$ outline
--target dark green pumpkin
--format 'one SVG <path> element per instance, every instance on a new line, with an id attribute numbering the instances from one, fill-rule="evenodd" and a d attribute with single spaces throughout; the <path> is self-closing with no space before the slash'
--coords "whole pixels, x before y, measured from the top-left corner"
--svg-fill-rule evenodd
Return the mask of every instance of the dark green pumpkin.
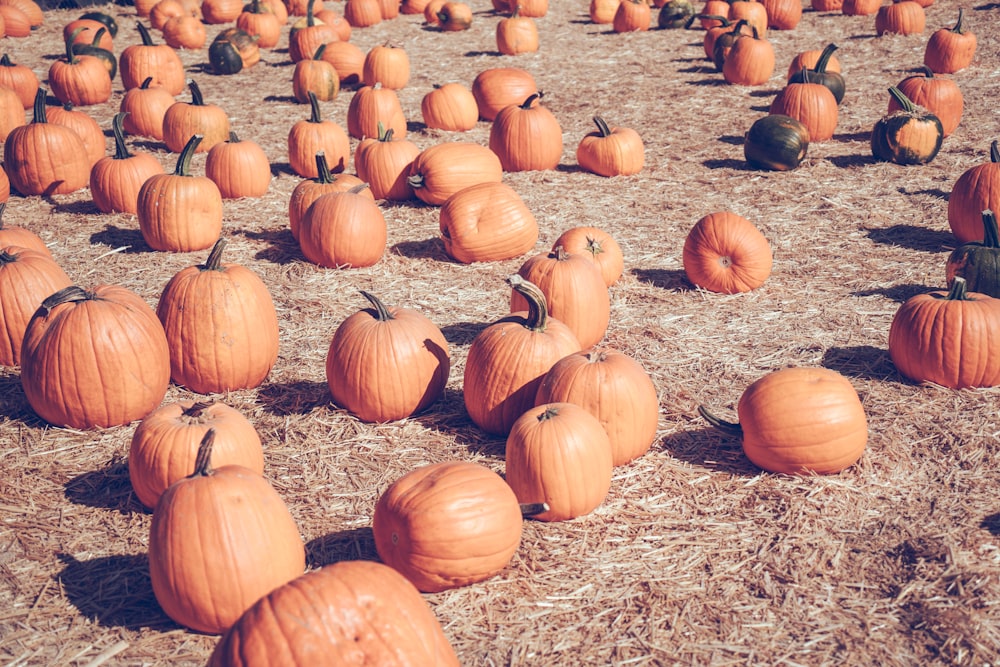
<path id="1" fill-rule="evenodd" d="M 256 38 L 237 28 L 228 28 L 219 33 L 213 40 L 209 48 L 209 61 L 214 73 L 223 75 L 234 74 L 259 62 L 260 56 Z"/>
<path id="2" fill-rule="evenodd" d="M 832 43 L 827 45 L 821 53 L 814 67 L 808 70 L 801 70 L 795 73 L 789 78 L 788 83 L 805 83 L 808 74 L 808 82 L 822 84 L 830 90 L 839 105 L 844 97 L 846 90 L 846 83 L 844 78 L 839 72 L 829 72 L 826 68 L 830 58 L 838 47 Z"/>
<path id="3" fill-rule="evenodd" d="M 695 7 L 691 3 L 686 0 L 671 0 L 662 5 L 657 17 L 658 27 L 662 29 L 677 29 L 685 27 L 696 13 Z"/>
<path id="4" fill-rule="evenodd" d="M 984 210 L 982 214 L 984 227 L 984 241 L 966 243 L 956 248 L 948 258 L 946 269 L 948 284 L 951 285 L 957 275 L 966 280 L 968 290 L 1000 298 L 1000 235 L 995 214 L 990 210 Z"/>
<path id="5" fill-rule="evenodd" d="M 108 31 L 112 38 L 116 37 L 118 32 L 118 25 L 114 17 L 106 13 L 97 11 L 93 11 L 82 14 L 79 18 L 84 19 L 94 20 L 98 21 L 106 26 Z"/>
<path id="6" fill-rule="evenodd" d="M 871 147 L 873 155 L 879 159 L 903 165 L 916 165 L 929 163 L 940 150 L 944 134 L 940 119 L 925 108 L 916 105 L 896 87 L 890 87 L 889 92 L 902 109 L 883 116 L 875 125 L 871 137 Z"/>
<path id="7" fill-rule="evenodd" d="M 747 21 L 741 20 L 736 23 L 731 31 L 725 32 L 718 36 L 713 46 L 713 62 L 717 71 L 721 72 L 725 59 L 736 40 L 743 36 L 750 34 Z"/>
<path id="8" fill-rule="evenodd" d="M 78 55 L 89 55 L 94 56 L 100 59 L 107 69 L 112 80 L 116 77 L 117 71 L 117 58 L 113 52 L 98 45 L 105 31 L 111 32 L 106 27 L 102 27 L 95 32 L 93 40 L 90 44 L 76 43 L 71 45 L 73 54 Z"/>
<path id="9" fill-rule="evenodd" d="M 778 114 L 772 114 L 756 120 L 746 134 L 744 140 L 744 152 L 747 162 L 753 167 L 780 171 L 791 170 L 798 166 L 807 154 L 809 139 L 809 132 L 805 125 L 796 119 L 789 116 Z"/>

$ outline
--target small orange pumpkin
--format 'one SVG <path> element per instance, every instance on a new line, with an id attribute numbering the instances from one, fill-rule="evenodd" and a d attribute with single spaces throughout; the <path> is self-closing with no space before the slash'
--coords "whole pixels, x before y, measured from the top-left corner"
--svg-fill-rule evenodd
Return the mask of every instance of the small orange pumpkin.
<path id="1" fill-rule="evenodd" d="M 500 159 L 504 171 L 512 172 L 555 169 L 559 165 L 563 151 L 562 129 L 555 115 L 546 107 L 540 104 L 541 93 L 534 92 L 520 104 L 507 106 L 497 114 L 490 129 L 489 147 Z"/>
<path id="2" fill-rule="evenodd" d="M 303 254 L 307 260 L 322 267 L 337 268 L 365 267 L 376 264 L 384 254 L 387 241 L 387 227 L 383 213 L 373 199 L 358 193 L 368 186 L 363 184 L 346 191 L 323 194 L 310 205 L 300 222 L 298 241 Z"/>
<path id="3" fill-rule="evenodd" d="M 612 129 L 600 116 L 594 116 L 593 120 L 597 128 L 597 132 L 590 132 L 582 138 L 577 147 L 576 155 L 578 164 L 585 170 L 603 176 L 633 175 L 640 172 L 644 165 L 644 145 L 639 133 L 630 128 L 617 127 Z"/>
<path id="4" fill-rule="evenodd" d="M 622 275 L 624 267 L 624 258 L 622 248 L 608 232 L 592 226 L 579 226 L 568 229 L 559 236 L 553 244 L 553 249 L 562 246 L 567 253 L 577 254 L 592 260 L 600 269 L 606 285 L 610 286 L 618 282 Z"/>
<path id="5" fill-rule="evenodd" d="M 701 218 L 690 231 L 685 241 L 682 253 L 683 267 L 688 278 L 694 285 L 710 291 L 729 294 L 750 291 L 762 285 L 770 275 L 772 267 L 772 253 L 768 241 L 748 219 L 731 212 L 716 212 Z"/>
<path id="6" fill-rule="evenodd" d="M 452 82 L 435 87 L 423 96 L 421 103 L 421 110 L 424 124 L 431 129 L 460 132 L 467 131 L 475 127 L 479 117 L 479 111 L 475 97 L 467 87 L 460 83 Z"/>
<path id="7" fill-rule="evenodd" d="M 953 28 L 942 28 L 934 32 L 928 40 L 925 48 L 924 63 L 930 70 L 936 73 L 954 73 L 966 68 L 973 62 L 978 41 L 975 34 L 963 25 L 963 8 L 959 7 L 958 20 Z"/>

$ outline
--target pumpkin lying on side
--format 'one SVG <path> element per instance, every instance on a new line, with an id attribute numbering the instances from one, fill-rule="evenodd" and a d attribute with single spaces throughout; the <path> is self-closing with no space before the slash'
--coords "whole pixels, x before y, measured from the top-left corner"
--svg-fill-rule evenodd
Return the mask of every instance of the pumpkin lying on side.
<path id="1" fill-rule="evenodd" d="M 759 230 L 746 218 L 731 212 L 717 212 L 705 216 L 696 223 L 686 237 L 682 253 L 683 266 L 688 279 L 696 286 L 710 291 L 727 294 L 747 292 L 760 287 L 771 274 L 773 258 L 769 242 Z"/>
<path id="2" fill-rule="evenodd" d="M 755 168 L 783 171 L 793 169 L 798 166 L 807 154 L 809 142 L 809 132 L 805 125 L 794 118 L 781 114 L 769 114 L 753 123 L 744 137 L 744 154 L 748 163 Z"/>

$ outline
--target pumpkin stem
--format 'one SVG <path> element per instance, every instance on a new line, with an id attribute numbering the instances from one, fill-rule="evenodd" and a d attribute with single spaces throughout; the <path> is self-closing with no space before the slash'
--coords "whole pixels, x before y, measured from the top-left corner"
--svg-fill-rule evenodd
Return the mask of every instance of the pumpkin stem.
<path id="1" fill-rule="evenodd" d="M 240 141 L 239 137 L 238 136 L 234 130 L 229 131 L 229 143 L 239 143 Z"/>
<path id="2" fill-rule="evenodd" d="M 959 301 L 970 300 L 967 295 L 967 283 L 966 279 L 960 276 L 955 276 L 948 293 L 943 299 L 950 301 Z"/>
<path id="3" fill-rule="evenodd" d="M 998 145 L 998 141 L 994 140 L 991 144 L 990 151 L 990 158 L 992 163 L 1000 163 L 1000 145 Z"/>
<path id="4" fill-rule="evenodd" d="M 587 361 L 590 363 L 596 363 L 603 362 L 607 359 L 607 354 L 605 350 L 600 349 L 596 348 L 592 348 L 587 351 Z"/>
<path id="5" fill-rule="evenodd" d="M 213 401 L 197 401 L 188 407 L 182 410 L 182 416 L 193 419 L 200 419 L 204 411 L 216 403 Z"/>
<path id="6" fill-rule="evenodd" d="M 74 65 L 79 62 L 76 54 L 73 48 L 75 43 L 76 38 L 82 31 L 86 29 L 86 26 L 79 26 L 72 31 L 65 39 L 65 56 L 68 63 Z"/>
<path id="7" fill-rule="evenodd" d="M 136 25 L 138 31 L 139 31 L 143 47 L 144 46 L 154 46 L 155 44 L 152 39 L 151 35 L 149 31 L 141 22 L 137 22 Z"/>
<path id="8" fill-rule="evenodd" d="M 915 113 L 917 109 L 914 103 L 901 91 L 897 87 L 893 86 L 888 89 L 891 96 L 900 106 L 904 112 L 911 114 Z"/>
<path id="9" fill-rule="evenodd" d="M 963 23 L 963 19 L 964 11 L 962 7 L 959 7 L 958 14 L 958 18 L 955 27 L 951 28 L 951 32 L 959 34 L 965 34 Z"/>
<path id="10" fill-rule="evenodd" d="M 210 462 L 216 434 L 214 428 L 209 428 L 200 442 L 196 458 L 194 472 L 187 479 L 196 477 L 209 476 L 213 474 Z"/>
<path id="11" fill-rule="evenodd" d="M 519 504 L 521 514 L 523 518 L 530 518 L 546 512 L 551 509 L 547 503 L 543 502 L 541 503 L 523 503 Z"/>
<path id="12" fill-rule="evenodd" d="M 586 239 L 586 251 L 590 253 L 595 259 L 601 254 L 605 252 L 601 243 L 598 239 L 588 236 Z"/>
<path id="13" fill-rule="evenodd" d="M 153 77 L 146 77 L 139 87 L 142 89 L 148 89 L 152 82 L 153 81 Z"/>
<path id="14" fill-rule="evenodd" d="M 228 242 L 223 238 L 219 238 L 213 246 L 205 263 L 198 268 L 203 271 L 220 271 L 224 270 L 221 264 L 221 260 L 223 252 Z"/>
<path id="15" fill-rule="evenodd" d="M 987 209 L 981 212 L 984 226 L 984 239 L 983 246 L 989 248 L 1000 248 L 1000 231 L 998 231 L 998 225 L 996 217 L 992 210 Z"/>
<path id="16" fill-rule="evenodd" d="M 313 91 L 308 91 L 308 95 L 310 106 L 310 116 L 308 121 L 312 123 L 322 123 L 318 99 Z"/>
<path id="17" fill-rule="evenodd" d="M 16 261 L 16 256 L 8 252 L 12 247 L 9 246 L 0 250 L 0 265 L 5 265 Z"/>
<path id="18" fill-rule="evenodd" d="M 315 156 L 315 160 L 317 168 L 318 174 L 316 181 L 322 184 L 330 184 L 334 182 L 334 179 L 330 171 L 326 160 L 324 151 L 318 151 Z"/>
<path id="19" fill-rule="evenodd" d="M 362 295 L 366 298 L 376 311 L 376 320 L 382 322 L 395 319 L 383 302 L 374 295 L 364 290 L 359 290 Z"/>
<path id="20" fill-rule="evenodd" d="M 33 123 L 47 123 L 46 106 L 45 102 L 46 98 L 46 91 L 40 87 L 37 91 L 35 97 L 33 104 Z"/>
<path id="21" fill-rule="evenodd" d="M 306 10 L 306 24 L 308 27 L 312 27 L 316 25 L 313 7 L 315 0 L 308 0 Z"/>
<path id="22" fill-rule="evenodd" d="M 45 299 L 39 308 L 47 315 L 57 306 L 66 303 L 92 300 L 97 297 L 94 293 L 76 285 L 71 285 L 56 292 Z"/>
<path id="23" fill-rule="evenodd" d="M 542 97 L 543 93 L 539 91 L 531 94 L 519 107 L 526 110 L 531 108 L 536 101 Z"/>
<path id="24" fill-rule="evenodd" d="M 358 194 L 362 191 L 370 187 L 368 183 L 365 182 L 354 185 L 345 192 L 352 194 Z"/>
<path id="25" fill-rule="evenodd" d="M 123 160 L 132 157 L 125 143 L 123 124 L 124 117 L 129 113 L 128 111 L 115 114 L 112 121 L 112 128 L 115 141 L 115 152 L 114 159 L 119 160 Z"/>
<path id="26" fill-rule="evenodd" d="M 193 79 L 189 79 L 187 83 L 192 96 L 191 104 L 195 106 L 205 106 L 202 93 L 198 85 Z"/>
<path id="27" fill-rule="evenodd" d="M 565 261 L 569 259 L 571 255 L 570 253 L 566 252 L 565 248 L 561 245 L 560 245 L 553 248 L 549 253 L 548 257 L 560 261 Z"/>
<path id="28" fill-rule="evenodd" d="M 742 436 L 742 427 L 737 423 L 727 421 L 720 418 L 713 414 L 703 405 L 699 405 L 698 410 L 699 414 L 714 427 L 730 435 L 738 437 Z"/>
<path id="29" fill-rule="evenodd" d="M 924 77 L 929 78 L 934 78 L 934 72 L 926 65 L 921 65 L 920 70 Z"/>
<path id="30" fill-rule="evenodd" d="M 179 156 L 173 174 L 179 176 L 190 176 L 190 166 L 192 158 L 196 151 L 197 147 L 203 139 L 203 135 L 199 134 L 194 134 L 186 143 Z"/>
<path id="31" fill-rule="evenodd" d="M 0 66 L 8 67 L 12 67 L 16 65 L 12 61 L 7 53 L 4 53 L 2 57 L 0 57 Z"/>
<path id="32" fill-rule="evenodd" d="M 825 73 L 829 61 L 832 55 L 838 48 L 837 44 L 831 43 L 824 48 L 812 70 L 817 73 Z"/>
<path id="33" fill-rule="evenodd" d="M 328 44 L 324 43 L 317 48 L 312 57 L 312 60 L 318 61 L 322 59 L 323 55 L 325 52 L 327 45 Z"/>
<path id="34" fill-rule="evenodd" d="M 601 137 L 607 137 L 611 135 L 611 131 L 607 123 L 598 115 L 593 116 L 593 121 L 597 127 L 599 133 Z"/>
<path id="35" fill-rule="evenodd" d="M 392 142 L 394 132 L 393 128 L 386 129 L 383 124 L 381 120 L 377 120 L 377 140 L 380 142 Z"/>
<path id="36" fill-rule="evenodd" d="M 7 206 L 7 202 L 0 202 L 0 231 L 4 228 L 5 221 L 4 220 L 4 214 Z"/>
<path id="37" fill-rule="evenodd" d="M 513 274 L 506 279 L 511 288 L 520 294 L 528 301 L 528 314 L 522 326 L 534 332 L 544 332 L 547 327 L 549 314 L 545 296 L 541 289 L 518 274 Z"/>
<path id="38" fill-rule="evenodd" d="M 549 405 L 543 411 L 538 414 L 537 419 L 540 422 L 544 422 L 556 418 L 559 414 L 560 411 L 558 407 L 554 405 Z"/>

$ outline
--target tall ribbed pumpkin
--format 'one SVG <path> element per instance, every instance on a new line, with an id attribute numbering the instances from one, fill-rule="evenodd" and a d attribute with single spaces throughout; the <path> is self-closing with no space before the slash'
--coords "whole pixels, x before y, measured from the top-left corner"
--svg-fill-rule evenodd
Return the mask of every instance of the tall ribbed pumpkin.
<path id="1" fill-rule="evenodd" d="M 227 630 L 259 598 L 302 574 L 305 569 L 305 548 L 296 524 L 280 496 L 263 476 L 239 465 L 211 467 L 211 455 L 215 432 L 211 428 L 203 438 L 192 474 L 172 484 L 161 496 L 154 511 L 150 527 L 149 546 L 150 579 L 155 597 L 167 615 L 181 625 L 201 632 L 218 634 Z"/>
<path id="2" fill-rule="evenodd" d="M 961 243 L 983 240 L 982 210 L 1000 211 L 1000 146 L 995 139 L 991 144 L 989 152 L 990 161 L 971 167 L 961 174 L 952 187 L 948 200 L 948 223 L 953 233 Z"/>
<path id="3" fill-rule="evenodd" d="M 163 328 L 153 311 L 139 295 L 121 286 L 102 285 L 89 290 L 73 285 L 58 291 L 44 300 L 27 325 L 21 350 L 21 381 L 29 404 L 42 419 L 54 425 L 81 429 L 100 428 L 123 425 L 144 417 L 159 405 L 166 393 L 170 373 L 169 350 Z"/>
<path id="4" fill-rule="evenodd" d="M 205 394 L 255 387 L 262 383 L 277 359 L 279 340 L 278 320 L 272 298 L 264 282 L 252 271 L 240 265 L 220 261 L 226 242 L 220 238 L 215 244 L 205 264 L 187 267 L 174 275 L 165 287 L 159 299 L 157 314 L 166 332 L 171 352 L 171 379 L 192 391 Z"/>
<path id="5" fill-rule="evenodd" d="M 490 130 L 489 146 L 498 156 L 505 171 L 522 171 L 556 169 L 561 159 L 563 151 L 562 129 L 554 114 L 539 103 L 542 93 L 533 93 L 520 104 L 506 107 L 496 115 Z"/>
<path id="6" fill-rule="evenodd" d="M 33 249 L 0 243 L 0 366 L 15 366 L 20 363 L 21 345 L 27 324 L 44 299 L 55 292 L 72 284 L 69 277 L 49 254 Z"/>

